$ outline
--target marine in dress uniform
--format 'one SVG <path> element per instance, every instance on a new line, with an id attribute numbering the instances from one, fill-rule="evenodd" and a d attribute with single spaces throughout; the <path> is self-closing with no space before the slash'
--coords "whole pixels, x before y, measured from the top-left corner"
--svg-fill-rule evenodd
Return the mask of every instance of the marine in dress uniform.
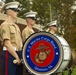
<path id="1" fill-rule="evenodd" d="M 55 34 L 57 30 L 57 20 L 53 21 L 49 23 L 48 23 L 50 31 L 48 31 L 52 34 Z"/>
<path id="2" fill-rule="evenodd" d="M 49 32 L 52 34 L 56 34 L 57 28 L 57 20 L 53 21 L 49 23 L 48 24 L 49 28 Z M 50 75 L 58 75 L 54 73 L 52 74 Z"/>
<path id="3" fill-rule="evenodd" d="M 36 20 L 36 16 L 37 12 L 29 11 L 31 12 L 28 12 L 24 14 L 26 22 L 27 22 L 27 25 L 25 29 L 24 27 L 24 30 L 22 32 L 23 44 L 27 38 L 32 34 L 34 33 L 34 31 L 32 27 L 35 25 Z M 27 75 L 31 75 L 30 72 L 27 71 L 27 69 L 26 69 L 26 73 Z"/>
<path id="4" fill-rule="evenodd" d="M 27 23 L 27 27 L 22 31 L 23 42 L 27 39 L 25 38 L 29 38 L 28 37 L 35 32 L 34 31 L 32 28 L 35 24 L 36 20 L 36 16 L 37 12 L 30 11 L 30 12 L 25 13 L 25 18 Z"/>
<path id="5" fill-rule="evenodd" d="M 21 63 L 22 49 L 22 42 L 21 33 L 19 28 L 14 22 L 14 21 L 17 17 L 18 12 L 19 10 L 18 11 L 19 2 L 11 2 L 6 4 L 5 4 L 3 8 L 1 9 L 4 10 L 6 12 L 7 18 L 1 25 L 1 31 L 0 29 L 1 36 L 1 40 L 2 38 L 1 42 L 3 46 L 2 57 L 2 65 L 3 75 L 22 75 L 23 69 L 23 65 Z M 17 60 L 17 64 L 14 64 L 13 61 L 14 60 L 16 59 Z"/>

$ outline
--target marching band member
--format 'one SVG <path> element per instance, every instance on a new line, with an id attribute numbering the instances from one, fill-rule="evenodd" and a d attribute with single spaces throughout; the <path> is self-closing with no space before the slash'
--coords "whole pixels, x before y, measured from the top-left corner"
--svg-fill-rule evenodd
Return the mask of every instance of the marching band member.
<path id="1" fill-rule="evenodd" d="M 37 12 L 30 11 L 30 12 L 25 13 L 25 18 L 27 23 L 27 27 L 22 31 L 23 43 L 27 37 L 28 38 L 31 34 L 35 33 L 34 32 L 33 27 L 35 24 L 36 20 L 36 16 Z"/>
<path id="2" fill-rule="evenodd" d="M 22 42 L 21 33 L 19 28 L 15 23 L 14 21 L 17 17 L 17 15 L 19 11 L 18 6 L 19 6 L 19 2 L 12 2 L 5 4 L 3 8 L 3 9 L 5 12 L 7 16 L 7 18 L 1 25 L 1 32 L 0 30 L 1 34 L 1 39 L 3 40 L 1 40 L 3 45 L 2 58 L 2 65 L 3 75 L 24 75 L 22 74 L 23 70 L 23 65 L 21 63 L 21 58 L 22 54 L 21 56 L 22 52 L 21 54 L 22 50 Z M 13 61 L 14 60 L 16 59 L 17 60 L 17 64 L 14 64 Z"/>
<path id="3" fill-rule="evenodd" d="M 50 31 L 48 31 L 52 34 L 55 34 L 57 30 L 57 21 L 56 20 L 49 23 L 49 25 Z"/>

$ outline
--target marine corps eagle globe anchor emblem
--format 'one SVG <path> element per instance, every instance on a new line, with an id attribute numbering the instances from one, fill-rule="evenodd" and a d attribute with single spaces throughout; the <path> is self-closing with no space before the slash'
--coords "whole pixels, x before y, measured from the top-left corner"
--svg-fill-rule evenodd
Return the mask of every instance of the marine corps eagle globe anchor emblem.
<path id="1" fill-rule="evenodd" d="M 50 53 L 52 51 L 50 51 L 48 46 L 44 46 L 46 45 L 44 43 L 40 43 L 42 44 L 39 44 L 38 48 L 36 48 L 36 50 L 40 50 L 40 53 L 37 53 L 35 57 L 35 61 L 38 63 L 43 63 L 46 59 Z M 44 50 L 47 49 L 46 51 Z"/>

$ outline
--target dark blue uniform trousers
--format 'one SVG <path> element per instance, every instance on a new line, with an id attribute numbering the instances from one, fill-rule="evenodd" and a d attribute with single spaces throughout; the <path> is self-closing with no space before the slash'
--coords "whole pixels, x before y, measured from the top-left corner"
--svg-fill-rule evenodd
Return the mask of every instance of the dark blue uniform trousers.
<path id="1" fill-rule="evenodd" d="M 23 64 L 18 65 L 13 63 L 13 61 L 15 58 L 7 51 L 2 51 L 2 65 L 3 75 L 23 75 Z M 20 58 L 22 58 L 22 53 L 23 52 L 19 51 L 17 53 Z"/>

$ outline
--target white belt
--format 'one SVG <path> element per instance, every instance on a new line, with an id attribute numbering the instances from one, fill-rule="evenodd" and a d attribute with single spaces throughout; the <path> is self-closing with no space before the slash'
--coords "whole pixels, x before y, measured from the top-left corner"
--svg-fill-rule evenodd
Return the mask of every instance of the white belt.
<path id="1" fill-rule="evenodd" d="M 3 51 L 7 51 L 7 48 L 5 47 L 3 47 Z M 16 47 L 14 47 L 14 50 L 17 51 Z"/>

